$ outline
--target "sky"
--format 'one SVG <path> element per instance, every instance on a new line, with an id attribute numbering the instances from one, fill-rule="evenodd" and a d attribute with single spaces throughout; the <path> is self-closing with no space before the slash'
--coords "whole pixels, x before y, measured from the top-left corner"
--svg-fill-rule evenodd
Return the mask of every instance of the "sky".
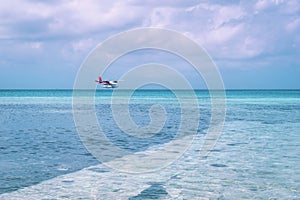
<path id="1" fill-rule="evenodd" d="M 105 1 L 91 0 L 40 1 L 34 0 L 10 0 L 0 4 L 0 89 L 72 89 L 78 69 L 88 55 L 97 45 L 115 34 L 135 28 L 148 27 L 154 27 L 165 28 L 177 31 L 192 39 L 204 48 L 217 66 L 221 74 L 226 89 L 300 89 L 300 0 L 244 0 L 238 1 L 234 0 L 188 1 L 170 0 L 158 1 L 146 0 L 142 1 L 134 0 Z M 191 72 L 190 67 L 179 60 L 160 52 L 145 51 L 132 56 L 141 63 L 164 60 L 172 60 L 175 68 L 182 64 L 180 68 L 182 72 L 195 88 L 202 87 Z M 112 73 L 107 72 L 106 77 L 115 78 L 112 69 Z"/>

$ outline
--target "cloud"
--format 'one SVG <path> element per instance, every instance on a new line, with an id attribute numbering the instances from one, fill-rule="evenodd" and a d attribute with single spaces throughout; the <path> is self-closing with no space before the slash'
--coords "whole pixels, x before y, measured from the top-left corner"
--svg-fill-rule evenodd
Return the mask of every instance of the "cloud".
<path id="1" fill-rule="evenodd" d="M 242 51 L 237 51 L 232 55 L 232 48 L 228 48 L 228 46 L 234 46 L 237 42 L 244 43 L 241 40 L 241 36 L 244 32 L 245 24 L 244 18 L 246 18 L 247 14 L 242 7 L 235 5 L 222 5 L 205 3 L 201 3 L 196 5 L 187 7 L 185 9 L 181 8 L 163 9 L 154 9 L 148 23 L 143 24 L 146 26 L 163 27 L 171 28 L 185 33 L 186 35 L 191 37 L 201 44 L 210 51 L 211 51 L 218 56 L 230 56 L 234 55 L 234 57 L 251 55 L 247 52 L 241 56 Z"/>
<path id="2" fill-rule="evenodd" d="M 288 32 L 292 32 L 298 29 L 299 29 L 300 25 L 300 17 L 298 18 L 297 18 L 290 22 L 286 25 L 286 28 Z"/>
<path id="3" fill-rule="evenodd" d="M 275 1 L 265 0 L 258 0 L 254 6 L 254 8 L 258 11 L 263 10 L 269 7 L 274 4 Z"/>
<path id="4" fill-rule="evenodd" d="M 300 7 L 297 2 L 293 0 L 289 1 L 277 0 L 260 0 L 253 4 L 246 1 L 242 1 L 238 3 L 232 3 L 222 4 L 218 1 L 199 3 L 192 6 L 166 8 L 156 8 L 152 10 L 152 13 L 144 25 L 146 26 L 163 27 L 174 29 L 184 33 L 204 46 L 213 57 L 219 59 L 234 59 L 239 60 L 260 57 L 266 55 L 278 55 L 284 52 L 288 52 L 298 39 L 297 34 L 290 32 L 298 29 L 298 11 Z"/>
<path id="5" fill-rule="evenodd" d="M 121 3 L 100 4 L 96 1 L 91 0 L 87 1 L 73 1 L 67 2 L 59 7 L 61 8 L 57 10 L 56 14 L 53 18 L 52 22 L 48 25 L 49 31 L 54 33 L 61 32 L 67 32 L 68 34 L 79 33 L 88 33 L 92 31 L 103 30 L 110 28 L 121 27 L 128 23 L 134 22 L 134 18 L 138 15 L 139 10 L 136 10 L 136 12 L 128 12 L 128 10 L 132 10 L 131 6 L 124 5 Z"/>
<path id="6" fill-rule="evenodd" d="M 95 46 L 96 45 L 97 45 L 92 38 L 88 38 L 86 39 L 82 39 L 78 41 L 72 42 L 72 46 L 74 51 L 83 51 L 91 48 Z"/>
<path id="7" fill-rule="evenodd" d="M 77 36 L 81 34 L 89 34 L 93 32 L 101 31 L 113 28 L 122 29 L 126 24 L 136 23 L 138 18 L 143 14 L 145 14 L 145 8 L 133 6 L 129 4 L 126 4 L 121 1 L 105 1 L 101 2 L 94 0 L 78 1 L 80 0 L 58 2 L 60 1 L 49 2 L 47 1 L 38 2 L 34 1 L 19 1 L 13 0 L 8 2 L 10 3 L 0 5 L 0 35 L 2 39 L 35 38 L 47 38 L 71 36 Z"/>
<path id="8" fill-rule="evenodd" d="M 289 7 L 288 9 L 292 8 L 290 7 L 288 6 L 292 5 L 296 5 L 295 4 L 297 0 L 259 0 L 254 4 L 254 8 L 256 13 L 267 9 L 273 8 L 277 8 L 283 5 L 287 6 Z"/>
<path id="9" fill-rule="evenodd" d="M 224 1 L 218 0 L 208 1 L 164 1 L 160 2 L 147 0 L 142 2 L 137 0 L 119 1 L 76 0 L 70 1 L 43 1 L 27 0 L 21 1 L 11 0 L 0 5 L 0 45 L 1 63 L 9 64 L 15 62 L 24 62 L 27 56 L 28 60 L 37 59 L 46 62 L 55 60 L 63 65 L 67 62 L 78 66 L 93 47 L 97 44 L 113 34 L 133 28 L 140 27 L 159 27 L 171 29 L 184 33 L 206 48 L 214 59 L 228 61 L 224 66 L 234 65 L 250 61 L 254 66 L 263 56 L 275 57 L 284 53 L 290 55 L 290 59 L 295 59 L 295 54 L 299 54 L 299 36 L 300 20 L 299 16 L 300 2 L 296 0 L 259 0 L 254 3 L 246 0 L 236 1 Z M 272 66 L 272 61 L 268 59 L 269 64 L 265 63 L 265 66 Z M 16 61 L 11 60 L 17 57 Z"/>
<path id="10" fill-rule="evenodd" d="M 43 43 L 41 42 L 31 42 L 29 43 L 31 48 L 34 49 L 40 49 L 42 47 Z"/>

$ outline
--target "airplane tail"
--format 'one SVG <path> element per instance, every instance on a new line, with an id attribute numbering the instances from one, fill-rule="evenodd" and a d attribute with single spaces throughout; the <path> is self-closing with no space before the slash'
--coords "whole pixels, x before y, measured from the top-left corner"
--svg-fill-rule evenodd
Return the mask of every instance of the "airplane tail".
<path id="1" fill-rule="evenodd" d="M 98 76 L 98 82 L 101 83 L 102 83 L 102 79 L 101 76 Z"/>

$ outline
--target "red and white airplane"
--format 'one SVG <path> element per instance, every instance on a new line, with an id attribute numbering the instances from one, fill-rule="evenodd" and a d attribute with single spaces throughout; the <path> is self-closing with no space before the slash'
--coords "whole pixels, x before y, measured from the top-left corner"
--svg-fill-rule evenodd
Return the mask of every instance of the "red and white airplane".
<path id="1" fill-rule="evenodd" d="M 94 80 L 103 86 L 105 88 L 117 88 L 118 86 L 118 81 L 103 81 L 101 77 L 100 75 L 98 78 L 98 80 Z"/>

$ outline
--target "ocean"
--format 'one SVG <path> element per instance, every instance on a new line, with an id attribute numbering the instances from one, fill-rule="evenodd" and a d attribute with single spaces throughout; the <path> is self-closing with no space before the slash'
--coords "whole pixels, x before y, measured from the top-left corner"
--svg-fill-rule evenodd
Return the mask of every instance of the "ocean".
<path id="1" fill-rule="evenodd" d="M 201 146 L 205 140 L 211 119 L 211 100 L 208 90 L 196 90 L 195 92 L 199 107 L 191 109 L 191 112 L 200 112 L 199 123 L 192 143 L 182 155 L 168 165 L 149 173 L 128 173 L 119 171 L 96 158 L 97 156 L 87 150 L 78 133 L 73 119 L 72 102 L 73 90 L 0 90 L 0 199 L 141 199 L 300 199 L 300 90 L 226 90 L 226 115 L 223 129 L 214 147 L 205 158 L 200 156 Z M 100 89 L 95 94 L 95 106 L 96 115 L 100 125 L 108 140 L 114 145 L 127 152 L 125 156 L 136 155 L 143 156 L 162 148 L 176 140 L 183 141 L 184 138 L 175 138 L 182 119 L 181 105 L 173 91 L 165 90 L 138 90 L 133 93 L 129 103 L 129 110 L 132 120 L 140 127 L 147 126 L 154 118 L 149 117 L 148 111 L 153 105 L 158 104 L 165 109 L 165 122 L 159 132 L 150 137 L 142 138 L 126 134 L 121 130 L 112 113 L 111 102 L 113 91 Z M 184 91 L 179 91 L 185 100 L 189 101 L 190 96 Z M 188 127 L 196 119 L 191 118 L 184 124 Z M 121 100 L 123 96 L 114 97 Z"/>

